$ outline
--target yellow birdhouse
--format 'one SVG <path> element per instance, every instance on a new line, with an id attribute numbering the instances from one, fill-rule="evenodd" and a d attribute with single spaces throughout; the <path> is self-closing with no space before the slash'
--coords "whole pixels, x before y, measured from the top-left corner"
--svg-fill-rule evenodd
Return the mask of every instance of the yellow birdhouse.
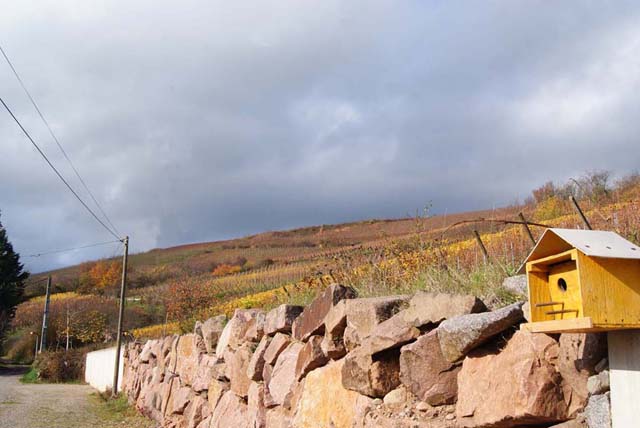
<path id="1" fill-rule="evenodd" d="M 525 261 L 519 273 L 526 273 L 531 314 L 530 323 L 521 326 L 529 331 L 550 333 L 567 332 L 586 332 L 631 329 L 640 329 L 640 248 L 613 232 L 603 231 L 563 229 L 547 229 Z"/>

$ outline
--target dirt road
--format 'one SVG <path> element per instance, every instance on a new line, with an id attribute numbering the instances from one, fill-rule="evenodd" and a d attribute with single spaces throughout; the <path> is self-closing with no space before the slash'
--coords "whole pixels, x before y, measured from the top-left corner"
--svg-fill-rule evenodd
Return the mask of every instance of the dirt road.
<path id="1" fill-rule="evenodd" d="M 149 426 L 148 420 L 137 417 L 113 417 L 109 415 L 101 408 L 98 400 L 93 396 L 94 390 L 86 385 L 60 384 L 23 384 L 19 382 L 20 374 L 15 371 L 2 370 L 0 374 L 0 428 L 65 428 L 69 427 L 88 428 L 104 428 L 128 426 L 140 427 Z"/>

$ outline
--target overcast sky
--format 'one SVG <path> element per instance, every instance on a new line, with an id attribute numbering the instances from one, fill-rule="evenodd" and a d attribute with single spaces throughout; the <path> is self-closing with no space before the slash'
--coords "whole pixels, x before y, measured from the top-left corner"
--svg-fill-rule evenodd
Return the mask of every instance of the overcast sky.
<path id="1" fill-rule="evenodd" d="M 640 123 L 640 7 L 636 2 L 515 2 L 274 0 L 270 1 L 96 1 L 28 0 L 5 4 L 0 17 L 0 41 L 73 161 L 120 231 L 130 235 L 133 251 L 247 235 L 261 231 L 361 219 L 403 216 L 432 202 L 435 212 L 450 212 L 503 205 L 525 197 L 531 189 L 550 179 L 561 181 L 598 168 L 622 175 L 638 168 Z M 6 112 L 0 110 L 0 218 L 17 250 L 24 254 L 111 240 L 111 236 L 94 221 L 57 179 Z M 88 199 L 5 63 L 0 61 L 0 94 L 79 193 Z M 29 269 L 36 271 L 115 253 L 113 246 L 24 260 Z"/>

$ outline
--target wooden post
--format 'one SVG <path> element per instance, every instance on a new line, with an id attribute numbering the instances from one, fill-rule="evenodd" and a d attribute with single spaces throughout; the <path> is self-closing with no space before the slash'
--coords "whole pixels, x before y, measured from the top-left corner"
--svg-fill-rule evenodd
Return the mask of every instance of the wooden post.
<path id="1" fill-rule="evenodd" d="M 570 200 L 572 203 L 576 211 L 581 218 L 583 222 L 588 230 L 592 230 L 592 228 L 588 220 L 583 212 L 580 207 L 576 199 L 572 196 L 570 196 Z"/>
<path id="2" fill-rule="evenodd" d="M 608 332 L 608 346 L 610 377 L 610 389 L 612 428 L 626 428 L 638 426 L 637 405 L 637 400 L 640 395 L 640 330 L 621 330 Z"/>
<path id="3" fill-rule="evenodd" d="M 46 349 L 46 342 L 48 322 L 48 318 L 50 302 L 51 280 L 51 276 L 48 276 L 47 280 L 46 291 L 45 303 L 44 308 L 42 326 L 40 340 L 40 345 L 39 352 L 42 352 L 43 349 Z"/>
<path id="4" fill-rule="evenodd" d="M 529 227 L 528 223 L 525 218 L 522 212 L 521 211 L 518 215 L 521 221 L 522 221 L 523 227 L 529 238 L 535 247 L 536 241 Z"/>
<path id="5" fill-rule="evenodd" d="M 483 254 L 485 263 L 489 260 L 489 256 L 488 252 L 483 242 L 482 241 L 480 236 L 477 230 L 474 229 L 473 232 L 480 248 Z"/>
<path id="6" fill-rule="evenodd" d="M 70 321 L 70 317 L 68 304 L 67 303 L 66 314 L 66 344 L 65 351 L 66 353 L 69 349 L 70 342 L 69 337 Z"/>
<path id="7" fill-rule="evenodd" d="M 112 397 L 116 397 L 118 393 L 119 365 L 120 363 L 120 354 L 122 342 L 122 330 L 124 314 L 125 298 L 126 289 L 127 267 L 129 238 L 128 236 L 123 239 L 124 248 L 122 272 L 122 277 L 120 295 L 120 302 L 117 332 L 116 348 L 114 372 L 114 378 L 112 388 Z"/>

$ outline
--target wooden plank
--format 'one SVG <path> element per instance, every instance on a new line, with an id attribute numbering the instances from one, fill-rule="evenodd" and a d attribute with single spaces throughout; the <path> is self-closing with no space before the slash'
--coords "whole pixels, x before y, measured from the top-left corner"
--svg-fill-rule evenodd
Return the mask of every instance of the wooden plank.
<path id="1" fill-rule="evenodd" d="M 549 256 L 531 261 L 526 264 L 533 266 L 538 265 L 547 265 L 559 263 L 565 261 L 572 260 L 576 260 L 577 256 L 576 254 L 577 250 L 575 249 L 571 249 Z"/>
<path id="2" fill-rule="evenodd" d="M 531 321 L 542 321 L 555 318 L 553 317 L 547 316 L 545 307 L 537 306 L 536 303 L 547 303 L 552 301 L 547 281 L 548 277 L 546 273 L 529 272 L 527 275 L 529 294 L 529 300 L 531 303 Z"/>
<path id="3" fill-rule="evenodd" d="M 541 265 L 540 266 L 536 265 L 531 265 L 526 267 L 528 272 L 541 273 L 548 273 L 549 269 L 547 266 Z"/>
<path id="4" fill-rule="evenodd" d="M 581 318 L 576 318 L 560 320 L 554 320 L 535 322 L 523 324 L 519 327 L 524 330 L 534 333 L 551 333 L 568 332 L 591 331 L 594 327 L 592 321 L 589 317 L 583 317 Z"/>
<path id="5" fill-rule="evenodd" d="M 613 324 L 594 324 L 590 317 L 584 317 L 580 318 L 545 321 L 526 323 L 520 325 L 520 329 L 536 333 L 556 333 L 571 332 L 576 333 L 603 332 L 632 330 L 636 330 L 640 329 L 640 324 L 629 325 Z"/>
<path id="6" fill-rule="evenodd" d="M 640 324 L 640 260 L 595 258 L 579 254 L 578 267 L 580 274 L 580 282 L 582 286 L 582 294 L 583 314 L 592 318 L 595 325 L 611 325 L 634 326 Z"/>
<path id="7" fill-rule="evenodd" d="M 612 428 L 625 428 L 638 426 L 638 415 L 637 401 L 640 396 L 640 330 L 629 330 L 627 331 L 616 331 L 608 333 L 608 346 L 610 373 L 611 406 L 612 418 Z"/>

